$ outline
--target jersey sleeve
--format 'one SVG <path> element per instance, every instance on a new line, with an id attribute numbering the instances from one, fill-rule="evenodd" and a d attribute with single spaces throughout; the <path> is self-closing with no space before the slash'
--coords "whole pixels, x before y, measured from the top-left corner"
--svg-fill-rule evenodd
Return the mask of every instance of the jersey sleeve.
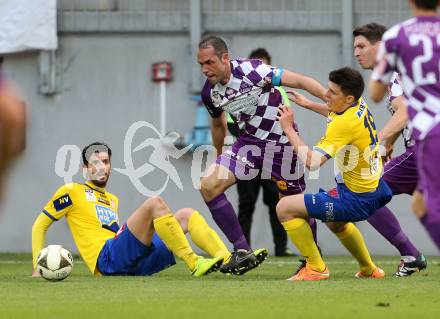
<path id="1" fill-rule="evenodd" d="M 216 118 L 220 117 L 223 111 L 219 108 L 215 107 L 212 101 L 211 94 L 212 85 L 207 81 L 206 81 L 201 93 L 201 99 L 204 105 L 212 118 Z"/>
<path id="2" fill-rule="evenodd" d="M 245 76 L 256 86 L 261 87 L 265 87 L 268 85 L 277 86 L 281 86 L 281 80 L 283 69 L 269 65 L 264 63 L 258 59 L 252 59 L 240 64 L 240 67 Z"/>
<path id="3" fill-rule="evenodd" d="M 400 28 L 398 25 L 385 32 L 382 38 L 382 41 L 379 47 L 376 58 L 376 64 L 372 74 L 371 79 L 382 83 L 388 85 L 391 81 L 394 75 L 394 72 L 397 71 L 397 66 L 398 36 L 400 32 Z"/>
<path id="4" fill-rule="evenodd" d="M 314 147 L 314 150 L 319 152 L 328 158 L 334 157 L 339 149 L 345 146 L 350 144 L 351 140 L 351 134 L 349 128 L 343 119 L 336 119 L 328 124 L 326 132 L 324 136 L 320 140 Z"/>
<path id="5" fill-rule="evenodd" d="M 42 212 L 37 218 L 34 223 L 32 227 L 32 251 L 33 263 L 33 267 L 35 270 L 38 254 L 43 249 L 45 241 L 45 236 L 47 231 L 51 225 L 55 221 Z"/>
<path id="6" fill-rule="evenodd" d="M 42 213 L 46 215 L 55 222 L 66 215 L 74 205 L 73 196 L 73 192 L 74 188 L 73 184 L 68 184 L 59 188 L 48 202 L 43 208 Z"/>

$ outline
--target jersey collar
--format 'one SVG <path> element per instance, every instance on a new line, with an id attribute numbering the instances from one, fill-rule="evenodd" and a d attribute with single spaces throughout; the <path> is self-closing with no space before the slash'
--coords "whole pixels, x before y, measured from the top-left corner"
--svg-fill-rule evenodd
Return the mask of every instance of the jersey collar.
<path id="1" fill-rule="evenodd" d="M 360 105 L 361 99 L 360 97 L 360 99 L 354 102 L 353 103 L 353 104 L 347 107 L 344 111 L 340 112 L 335 112 L 336 115 L 340 115 L 344 114 L 347 110 L 353 107 L 355 107 L 359 105 Z"/>
<path id="2" fill-rule="evenodd" d="M 95 190 L 96 191 L 104 194 L 106 192 L 105 188 L 99 187 L 95 185 L 90 181 L 87 181 L 83 184 L 85 185 L 93 190 Z"/>

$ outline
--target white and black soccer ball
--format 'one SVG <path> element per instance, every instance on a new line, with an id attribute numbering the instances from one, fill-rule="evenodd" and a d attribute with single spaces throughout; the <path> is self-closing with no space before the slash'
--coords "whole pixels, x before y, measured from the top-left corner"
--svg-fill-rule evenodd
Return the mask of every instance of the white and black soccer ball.
<path id="1" fill-rule="evenodd" d="M 60 245 L 50 245 L 42 249 L 38 256 L 37 261 L 37 270 L 40 275 L 44 278 L 50 281 L 59 281 L 64 279 L 68 277 L 72 271 L 73 267 L 73 259 L 71 253 Z"/>

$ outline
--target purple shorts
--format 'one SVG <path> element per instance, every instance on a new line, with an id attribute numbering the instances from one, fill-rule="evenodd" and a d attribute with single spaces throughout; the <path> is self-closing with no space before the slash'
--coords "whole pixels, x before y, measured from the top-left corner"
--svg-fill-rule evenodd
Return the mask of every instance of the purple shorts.
<path id="1" fill-rule="evenodd" d="M 440 164 L 440 127 L 433 130 L 431 134 L 428 134 L 424 140 L 417 141 L 416 146 L 416 151 L 417 165 L 419 176 L 419 188 L 423 193 L 427 209 L 427 214 L 428 222 L 440 222 Z"/>
<path id="2" fill-rule="evenodd" d="M 412 195 L 415 190 L 417 186 L 418 180 L 417 166 L 416 162 L 415 149 L 416 148 L 412 147 L 406 150 L 402 155 L 393 158 L 385 164 L 384 169 L 384 173 L 382 178 L 388 185 L 392 190 L 394 195 L 405 194 Z"/>
<path id="3" fill-rule="evenodd" d="M 283 195 L 289 195 L 301 193 L 305 190 L 304 171 L 304 166 L 297 158 L 296 154 L 290 144 L 285 145 L 280 143 L 264 141 L 248 136 L 240 136 L 230 149 L 226 150 L 218 157 L 216 163 L 224 166 L 230 170 L 238 180 L 250 180 L 255 178 L 266 179 L 271 179 L 276 182 L 279 192 Z"/>

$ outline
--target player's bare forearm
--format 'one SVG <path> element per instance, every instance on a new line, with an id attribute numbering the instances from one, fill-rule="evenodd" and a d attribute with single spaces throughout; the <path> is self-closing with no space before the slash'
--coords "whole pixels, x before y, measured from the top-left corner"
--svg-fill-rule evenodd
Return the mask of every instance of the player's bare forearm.
<path id="1" fill-rule="evenodd" d="M 403 104 L 400 104 L 396 111 L 391 118 L 386 124 L 381 132 L 382 141 L 383 139 L 387 143 L 393 144 L 407 124 L 408 117 L 407 113 L 406 106 Z M 403 103 L 403 97 L 399 97 L 395 99 L 402 99 L 402 103 Z"/>
<path id="2" fill-rule="evenodd" d="M 291 130 L 287 130 L 285 133 L 291 145 L 293 146 L 294 150 L 299 158 L 305 165 L 308 169 L 312 171 L 317 169 L 321 167 L 325 162 L 326 158 L 315 152 L 309 148 L 307 144 L 301 139 L 296 131 L 292 128 Z"/>
<path id="3" fill-rule="evenodd" d="M 305 106 L 304 107 L 321 115 L 327 118 L 329 113 L 327 104 L 323 103 L 318 103 L 313 101 L 309 101 L 311 102 Z"/>
<path id="4" fill-rule="evenodd" d="M 321 98 L 319 99 L 324 100 L 326 89 L 316 80 L 310 77 L 301 74 L 286 70 L 284 70 L 281 80 L 281 85 L 286 86 L 293 88 L 301 89 L 305 90 L 316 97 Z"/>
<path id="5" fill-rule="evenodd" d="M 387 86 L 380 82 L 375 80 L 370 80 L 369 85 L 369 93 L 371 98 L 374 102 L 379 103 L 384 97 L 387 91 Z"/>
<path id="6" fill-rule="evenodd" d="M 227 130 L 227 126 L 225 118 L 224 113 L 218 118 L 213 118 L 212 121 L 211 131 L 213 144 L 217 151 L 217 156 L 219 156 L 222 152 L 225 138 Z"/>
<path id="7" fill-rule="evenodd" d="M 294 117 L 294 113 L 292 109 L 283 105 L 278 108 L 278 114 L 277 118 L 285 134 L 297 155 L 300 159 L 306 166 L 310 170 L 316 170 L 326 162 L 327 158 L 310 149 L 299 136 L 297 132 L 293 129 Z"/>
<path id="8" fill-rule="evenodd" d="M 304 108 L 308 109 L 324 116 L 327 117 L 329 112 L 328 113 L 328 108 L 327 104 L 322 103 L 318 103 L 310 100 L 303 95 L 295 91 L 291 90 L 287 92 L 288 96 L 290 101 L 291 101 Z"/>

